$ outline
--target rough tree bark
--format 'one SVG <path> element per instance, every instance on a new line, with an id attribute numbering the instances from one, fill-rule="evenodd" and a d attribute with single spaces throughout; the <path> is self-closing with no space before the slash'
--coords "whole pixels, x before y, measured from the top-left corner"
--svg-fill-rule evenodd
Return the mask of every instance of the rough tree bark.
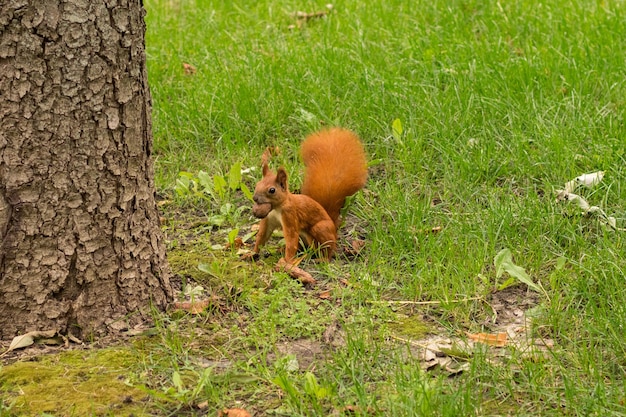
<path id="1" fill-rule="evenodd" d="M 26 331 L 54 329 L 80 337 L 99 335 L 134 324 L 146 318 L 150 305 L 163 308 L 173 297 L 155 198 L 151 152 L 152 143 L 149 95 L 145 63 L 143 6 L 139 0 L 4 0 L 0 4 L 0 338 L 7 339 Z"/>

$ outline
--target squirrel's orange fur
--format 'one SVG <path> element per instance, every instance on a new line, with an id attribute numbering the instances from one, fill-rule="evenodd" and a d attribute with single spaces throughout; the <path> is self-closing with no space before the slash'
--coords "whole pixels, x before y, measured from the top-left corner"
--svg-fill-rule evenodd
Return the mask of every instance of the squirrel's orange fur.
<path id="1" fill-rule="evenodd" d="M 263 163 L 263 177 L 255 186 L 253 213 L 257 218 L 262 218 L 254 247 L 254 253 L 258 253 L 261 247 L 269 238 L 274 230 L 281 227 L 286 241 L 285 259 L 289 264 L 294 261 L 300 237 L 308 245 L 315 245 L 321 248 L 324 257 L 330 258 L 335 251 L 340 212 L 346 197 L 354 194 L 364 186 L 367 179 L 367 162 L 362 143 L 354 133 L 340 128 L 332 128 L 309 135 L 301 146 L 301 153 L 306 169 L 301 195 L 289 193 L 286 171 L 281 166 L 276 173 L 271 172 L 264 158 Z"/>

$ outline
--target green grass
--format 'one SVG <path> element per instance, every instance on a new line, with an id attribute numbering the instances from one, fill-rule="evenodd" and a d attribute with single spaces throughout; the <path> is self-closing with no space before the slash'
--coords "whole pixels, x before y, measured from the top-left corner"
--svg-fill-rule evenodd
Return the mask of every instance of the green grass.
<path id="1" fill-rule="evenodd" d="M 336 1 L 330 15 L 295 28 L 294 11 L 325 11 L 325 2 L 259 1 L 231 2 L 152 0 L 146 2 L 148 71 L 152 94 L 157 187 L 168 202 L 163 206 L 171 265 L 184 283 L 200 284 L 213 299 L 206 313 L 192 317 L 181 313 L 155 314 L 156 332 L 132 342 L 136 365 L 129 368 L 129 383 L 146 390 L 150 412 L 166 415 L 212 415 L 221 408 L 242 407 L 258 415 L 340 415 L 351 406 L 357 415 L 555 415 L 626 415 L 626 270 L 624 232 L 609 230 L 596 218 L 585 218 L 574 206 L 555 202 L 555 191 L 577 175 L 602 169 L 607 175 L 595 189 L 577 191 L 617 219 L 617 227 L 626 227 L 626 129 L 624 125 L 626 69 L 625 5 L 621 2 L 550 1 Z M 258 263 L 241 262 L 235 251 L 214 248 L 225 245 L 232 229 L 245 236 L 254 222 L 248 200 L 230 189 L 219 197 L 175 191 L 179 172 L 206 172 L 227 178 L 233 164 L 257 168 L 265 146 L 279 146 L 282 152 L 273 163 L 286 165 L 293 189 L 301 184 L 298 144 L 307 133 L 330 124 L 355 130 L 363 139 L 372 164 L 367 189 L 355 198 L 349 210 L 355 216 L 345 229 L 364 236 L 368 245 L 356 260 L 336 259 L 328 265 L 304 262 L 303 266 L 318 278 L 318 287 L 309 290 L 271 268 L 278 257 L 279 237 L 270 241 L 271 256 Z M 442 368 L 422 371 L 415 344 L 423 335 L 463 339 L 465 332 L 493 332 L 494 311 L 501 319 L 508 313 L 497 306 L 498 296 L 515 298 L 508 310 L 536 307 L 532 334 L 554 342 L 544 355 L 532 356 L 512 346 L 501 349 L 477 347 L 468 358 L 455 358 L 454 366 L 467 366 L 459 375 Z M 497 278 L 493 258 L 503 247 L 511 249 L 514 261 L 546 289 L 547 297 L 519 285 L 496 292 L 507 276 Z M 251 189 L 260 176 L 259 170 L 246 172 L 241 180 Z M 434 304 L 387 304 L 388 300 L 429 301 Z M 198 72 L 186 75 L 182 63 L 192 64 Z M 401 135 L 391 129 L 395 119 L 402 123 Z M 439 234 L 425 231 L 440 226 Z"/>

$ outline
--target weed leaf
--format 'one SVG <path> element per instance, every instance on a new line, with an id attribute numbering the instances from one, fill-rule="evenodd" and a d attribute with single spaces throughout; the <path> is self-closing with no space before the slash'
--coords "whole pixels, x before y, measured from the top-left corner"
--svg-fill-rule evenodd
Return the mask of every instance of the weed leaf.
<path id="1" fill-rule="evenodd" d="M 214 175 L 213 178 L 214 185 L 215 189 L 220 197 L 220 198 L 224 198 L 226 190 L 227 185 L 226 181 L 223 176 L 219 175 Z"/>
<path id="2" fill-rule="evenodd" d="M 401 120 L 397 117 L 392 123 L 392 132 L 393 136 L 396 141 L 396 142 L 401 143 L 402 141 L 402 137 L 403 129 Z"/>
<path id="3" fill-rule="evenodd" d="M 207 172 L 200 170 L 197 175 L 199 183 L 205 190 L 211 190 L 212 186 L 212 178 Z"/>
<path id="4" fill-rule="evenodd" d="M 502 291 L 507 288 L 513 285 L 517 282 L 515 278 L 513 277 L 508 278 L 506 281 L 499 285 L 498 285 L 497 289 L 498 291 Z"/>
<path id="5" fill-rule="evenodd" d="M 536 284 L 532 280 L 526 272 L 524 268 L 514 264 L 512 260 L 512 252 L 507 248 L 505 248 L 496 255 L 494 259 L 494 263 L 496 270 L 496 278 L 500 278 L 504 272 L 508 273 L 510 276 L 515 278 L 537 292 L 543 292 L 541 288 Z"/>
<path id="6" fill-rule="evenodd" d="M 179 393 L 184 391 L 184 388 L 182 383 L 182 379 L 179 373 L 180 372 L 174 371 L 172 377 L 172 383 Z"/>
<path id="7" fill-rule="evenodd" d="M 242 242 L 245 243 L 247 242 L 253 237 L 257 234 L 257 231 L 253 231 L 247 234 L 242 237 Z"/>
<path id="8" fill-rule="evenodd" d="M 202 296 L 204 292 L 204 288 L 200 285 L 195 286 L 187 285 L 184 290 L 184 295 L 188 297 L 195 298 Z M 197 267 L 200 269 L 200 265 L 204 265 L 205 264 L 201 264 Z"/>
<path id="9" fill-rule="evenodd" d="M 230 170 L 229 173 L 229 189 L 234 190 L 238 189 L 241 183 L 241 177 L 242 179 L 241 170 L 241 164 L 240 162 L 236 162 L 236 163 L 232 165 Z"/>
<path id="10" fill-rule="evenodd" d="M 220 227 L 226 222 L 226 217 L 222 215 L 213 215 L 208 218 L 207 221 L 210 225 Z"/>
<path id="11" fill-rule="evenodd" d="M 233 247 L 236 238 L 239 232 L 239 229 L 237 228 L 233 228 L 228 234 L 228 242 L 230 247 Z"/>
<path id="12" fill-rule="evenodd" d="M 249 189 L 244 183 L 240 183 L 240 188 L 244 195 L 247 199 L 251 200 L 253 199 L 253 195 Z"/>
<path id="13" fill-rule="evenodd" d="M 324 398 L 328 396 L 329 392 L 326 388 L 320 386 L 314 374 L 310 372 L 306 372 L 305 377 L 304 389 L 306 393 L 318 399 L 319 400 Z"/>

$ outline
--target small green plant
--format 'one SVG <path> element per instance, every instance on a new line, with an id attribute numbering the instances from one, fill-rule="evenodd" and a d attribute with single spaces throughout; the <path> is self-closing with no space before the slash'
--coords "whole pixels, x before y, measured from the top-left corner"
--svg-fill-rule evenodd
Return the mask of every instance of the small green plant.
<path id="1" fill-rule="evenodd" d="M 207 205 L 211 210 L 207 220 L 210 225 L 220 227 L 227 223 L 233 224 L 237 222 L 243 211 L 247 209 L 247 205 L 236 205 L 236 199 L 234 193 L 240 189 L 247 201 L 252 200 L 252 194 L 242 179 L 241 163 L 238 162 L 232 165 L 227 176 L 216 174 L 212 176 L 202 170 L 195 174 L 183 171 L 179 173 L 174 189 L 177 199 L 183 204 L 187 203 L 195 206 L 200 205 Z"/>
<path id="2" fill-rule="evenodd" d="M 506 281 L 497 286 L 497 290 L 502 290 L 514 284 L 518 281 L 523 283 L 533 290 L 543 294 L 549 300 L 549 295 L 540 283 L 535 283 L 525 270 L 524 268 L 517 265 L 512 261 L 512 254 L 509 248 L 504 248 L 494 257 L 494 265 L 496 269 L 496 279 L 500 279 L 505 272 L 510 276 Z"/>
<path id="3" fill-rule="evenodd" d="M 234 248 L 235 246 L 235 241 L 238 235 L 239 231 L 239 229 L 237 228 L 233 228 L 228 234 L 228 243 L 231 248 Z"/>
<path id="4" fill-rule="evenodd" d="M 397 118 L 393 120 L 392 125 L 392 135 L 394 139 L 397 144 L 402 145 L 403 143 L 402 136 L 403 138 L 403 126 L 401 120 Z"/>
<path id="5" fill-rule="evenodd" d="M 304 383 L 303 387 L 304 393 L 308 395 L 312 400 L 316 401 L 321 401 L 327 398 L 332 394 L 332 390 L 327 387 L 321 386 L 318 380 L 315 375 L 311 372 L 306 372 L 304 376 Z"/>
<path id="6" fill-rule="evenodd" d="M 232 204 L 227 202 L 219 207 L 219 213 L 213 214 L 208 216 L 208 220 L 209 224 L 219 227 L 223 226 L 225 223 L 234 224 L 238 221 L 243 211 L 245 211 L 248 207 L 241 205 L 243 206 L 236 207 Z"/>
<path id="7" fill-rule="evenodd" d="M 321 415 L 327 411 L 328 401 L 333 394 L 333 390 L 330 387 L 322 385 L 317 378 L 312 372 L 308 371 L 301 376 L 294 372 L 289 372 L 285 369 L 278 372 L 280 373 L 271 381 L 275 384 L 286 394 L 289 404 L 296 410 L 300 412 L 308 410 L 313 410 Z"/>
<path id="8" fill-rule="evenodd" d="M 242 180 L 242 170 L 241 163 L 238 162 L 232 165 L 227 176 L 216 174 L 212 176 L 206 172 L 201 170 L 195 175 L 189 172 L 180 172 L 174 188 L 176 195 L 182 199 L 203 200 L 208 201 L 219 205 L 223 205 L 225 199 L 231 198 L 233 192 L 240 190 L 248 200 L 252 200 L 252 193 Z"/>
<path id="9" fill-rule="evenodd" d="M 211 384 L 212 373 L 213 373 L 211 368 L 207 368 L 202 370 L 195 370 L 186 373 L 189 378 L 184 378 L 182 374 L 178 371 L 173 371 L 171 378 L 172 386 L 164 390 L 170 396 L 186 406 L 191 407 L 197 403 L 206 386 Z"/>

